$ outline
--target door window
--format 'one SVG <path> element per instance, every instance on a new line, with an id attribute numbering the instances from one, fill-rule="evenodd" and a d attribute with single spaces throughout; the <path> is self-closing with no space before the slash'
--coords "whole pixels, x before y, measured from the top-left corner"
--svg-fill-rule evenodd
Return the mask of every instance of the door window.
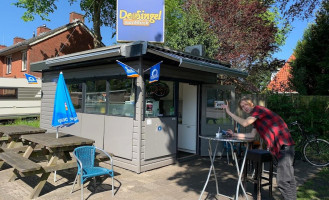
<path id="1" fill-rule="evenodd" d="M 208 88 L 207 91 L 207 96 L 206 103 L 207 101 L 206 110 L 206 123 L 210 125 L 211 124 L 223 124 L 230 123 L 231 120 L 230 120 L 226 114 L 225 110 L 221 108 L 221 104 L 226 104 L 226 100 L 230 102 L 231 98 L 231 91 L 229 90 L 225 90 L 212 88 Z"/>

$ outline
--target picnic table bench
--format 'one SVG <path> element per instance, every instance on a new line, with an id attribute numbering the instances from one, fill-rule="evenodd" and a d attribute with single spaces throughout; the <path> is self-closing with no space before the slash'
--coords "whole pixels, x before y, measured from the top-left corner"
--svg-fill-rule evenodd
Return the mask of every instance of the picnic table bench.
<path id="1" fill-rule="evenodd" d="M 46 182 L 51 172 L 67 169 L 76 168 L 77 164 L 76 160 L 72 158 L 70 154 L 71 154 L 76 147 L 86 145 L 93 145 L 94 140 L 89 139 L 76 136 L 68 134 L 59 133 L 59 138 L 56 138 L 56 133 L 45 133 L 47 134 L 34 135 L 36 134 L 28 135 L 22 135 L 21 138 L 23 141 L 28 142 L 28 146 L 22 156 L 19 152 L 22 150 L 17 151 L 13 150 L 12 151 L 8 150 L 0 153 L 0 158 L 5 162 L 14 167 L 13 174 L 9 180 L 9 181 L 13 181 L 17 178 L 37 174 L 41 174 L 38 184 L 34 188 L 30 195 L 30 198 L 34 198 L 38 197 Z M 45 163 L 39 163 L 36 161 L 32 160 L 33 156 L 32 156 L 35 151 L 37 151 L 37 146 L 41 147 L 41 153 L 48 158 Z M 101 160 L 103 156 L 99 154 L 98 158 Z"/>
<path id="2" fill-rule="evenodd" d="M 35 134 L 44 134 L 46 131 L 46 129 L 38 128 L 25 125 L 17 125 L 13 126 L 0 126 L 0 152 L 8 151 L 9 149 L 13 149 L 13 151 L 20 152 L 24 152 L 28 146 L 22 147 L 23 144 L 21 138 L 22 135 Z M 1 168 L 4 162 L 2 158 L 0 156 L 0 168 Z"/>
<path id="3" fill-rule="evenodd" d="M 0 154 L 0 159 L 4 160 L 5 162 L 13 167 L 22 173 L 28 173 L 26 172 L 36 171 L 41 169 L 41 165 L 38 164 L 33 161 L 30 160 L 17 153 L 9 151 L 1 153 Z"/>

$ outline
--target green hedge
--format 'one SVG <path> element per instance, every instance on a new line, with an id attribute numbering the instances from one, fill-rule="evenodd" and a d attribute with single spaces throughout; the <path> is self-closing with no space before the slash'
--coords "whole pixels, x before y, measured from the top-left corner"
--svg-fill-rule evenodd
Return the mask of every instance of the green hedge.
<path id="1" fill-rule="evenodd" d="M 266 103 L 267 107 L 281 116 L 285 120 L 287 124 L 297 120 L 304 125 L 305 130 L 310 133 L 317 135 L 323 138 L 329 139 L 329 96 L 307 96 L 288 94 L 272 94 L 266 96 Z"/>

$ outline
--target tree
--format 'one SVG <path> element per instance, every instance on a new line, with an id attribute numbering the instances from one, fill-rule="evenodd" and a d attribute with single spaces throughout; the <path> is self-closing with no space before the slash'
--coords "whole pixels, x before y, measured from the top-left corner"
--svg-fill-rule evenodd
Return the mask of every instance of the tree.
<path id="1" fill-rule="evenodd" d="M 276 0 L 277 3 L 284 16 L 290 19 L 290 21 L 292 21 L 296 18 L 305 19 L 312 17 L 316 7 L 320 5 L 322 0 L 296 0 L 292 2 L 291 0 Z"/>
<path id="2" fill-rule="evenodd" d="M 81 0 L 80 3 L 81 10 L 86 12 L 85 16 L 91 21 L 93 22 L 93 31 L 95 35 L 94 46 L 96 48 L 101 46 L 102 37 L 101 36 L 100 27 L 103 25 L 115 28 L 116 10 L 115 12 L 116 6 L 116 0 Z M 22 18 L 25 21 L 33 21 L 35 15 L 39 15 L 42 20 L 49 20 L 48 15 L 54 12 L 57 8 L 56 4 L 56 0 L 19 0 L 13 4 L 18 7 L 26 9 L 26 10 Z M 76 0 L 68 0 L 71 4 L 78 1 Z"/>
<path id="3" fill-rule="evenodd" d="M 192 0 L 187 0 L 187 6 L 196 6 L 204 21 L 210 24 L 209 29 L 213 31 L 219 40 L 219 45 L 217 59 L 227 61 L 237 68 L 245 68 L 252 65 L 256 60 L 261 60 L 277 50 L 278 46 L 282 44 L 285 38 L 285 31 L 279 29 L 275 21 L 278 13 L 270 11 L 271 6 L 271 2 L 255 0 L 250 0 L 246 1 L 242 0 L 224 0 L 220 1 L 214 0 L 204 0 L 200 1 Z"/>
<path id="4" fill-rule="evenodd" d="M 315 23 L 310 25 L 304 32 L 303 39 L 299 41 L 294 51 L 296 59 L 292 62 L 291 67 L 292 67 L 291 72 L 292 77 L 290 78 L 290 82 L 296 91 L 303 95 L 329 95 L 329 91 L 328 87 L 329 83 L 329 39 L 328 35 L 329 31 L 329 0 L 324 0 L 321 7 L 319 11 L 316 15 Z"/>
<path id="5" fill-rule="evenodd" d="M 184 0 L 166 0 L 165 3 L 166 7 L 165 32 L 165 45 L 173 49 L 184 51 L 185 46 L 190 46 L 200 44 L 204 45 L 205 55 L 206 57 L 213 58 L 217 55 L 218 47 L 219 44 L 218 39 L 214 32 L 209 28 L 210 24 L 204 21 L 201 16 L 197 9 L 193 6 L 188 9 L 184 7 Z"/>

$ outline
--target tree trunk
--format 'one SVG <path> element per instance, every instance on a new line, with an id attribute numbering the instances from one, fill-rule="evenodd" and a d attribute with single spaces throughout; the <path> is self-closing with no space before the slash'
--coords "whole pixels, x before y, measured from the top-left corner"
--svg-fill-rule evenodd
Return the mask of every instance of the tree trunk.
<path id="1" fill-rule="evenodd" d="M 94 7 L 93 12 L 94 12 L 93 17 L 93 28 L 95 37 L 94 40 L 94 48 L 98 48 L 101 47 L 101 43 L 102 39 L 100 30 L 101 24 L 100 17 L 101 11 L 101 7 L 103 4 L 103 0 L 95 0 L 93 6 Z"/>

